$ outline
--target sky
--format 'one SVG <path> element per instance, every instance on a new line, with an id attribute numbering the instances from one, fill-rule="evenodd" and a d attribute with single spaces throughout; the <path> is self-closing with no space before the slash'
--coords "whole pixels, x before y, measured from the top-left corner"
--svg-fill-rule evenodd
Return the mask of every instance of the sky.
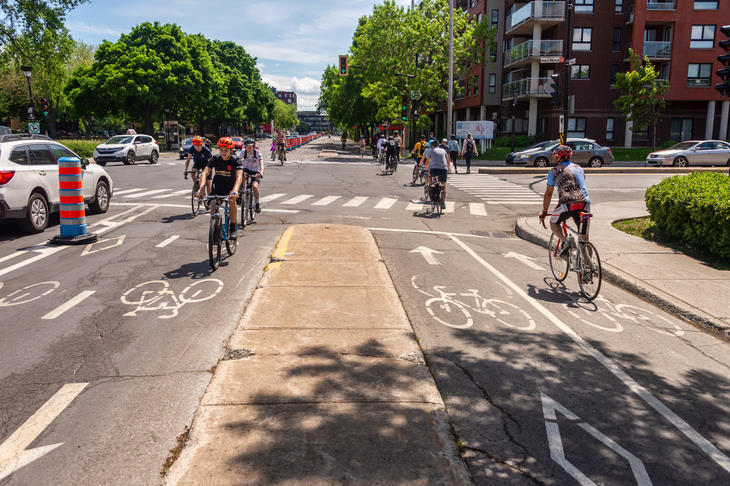
<path id="1" fill-rule="evenodd" d="M 383 0 L 160 0 L 153 2 L 146 0 L 91 0 L 68 13 L 66 24 L 74 39 L 97 45 L 104 40 L 116 41 L 121 33 L 127 33 L 135 26 L 144 22 L 176 23 L 186 32 L 192 34 L 201 33 L 211 39 L 233 41 L 245 48 L 248 53 L 256 58 L 263 80 L 278 90 L 295 91 L 298 97 L 298 110 L 303 111 L 316 109 L 321 77 L 326 65 L 337 65 L 339 54 L 346 54 L 359 18 L 372 12 L 373 6 Z M 412 0 L 395 0 L 400 5 L 410 6 Z"/>

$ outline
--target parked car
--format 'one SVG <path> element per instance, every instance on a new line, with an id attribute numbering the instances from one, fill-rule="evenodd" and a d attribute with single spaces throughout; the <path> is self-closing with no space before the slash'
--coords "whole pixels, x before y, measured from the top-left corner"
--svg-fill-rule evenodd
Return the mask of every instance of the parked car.
<path id="1" fill-rule="evenodd" d="M 244 141 L 245 140 L 241 137 L 232 137 L 232 139 L 234 143 L 234 150 L 239 151 L 243 149 Z"/>
<path id="2" fill-rule="evenodd" d="M 192 141 L 193 137 L 189 137 L 184 139 L 182 144 L 179 149 L 179 159 L 185 159 L 192 148 Z M 212 141 L 209 139 L 204 137 L 205 144 L 208 148 L 212 148 Z"/>
<path id="3" fill-rule="evenodd" d="M 0 135 L 0 220 L 22 220 L 24 228 L 30 233 L 40 233 L 47 227 L 50 213 L 58 211 L 60 202 L 58 168 L 58 158 L 79 156 L 60 143 L 44 135 L 30 134 Z M 90 213 L 105 213 L 108 209 L 113 191 L 113 181 L 109 174 L 99 165 L 89 163 L 88 159 L 79 157 L 82 161 L 84 202 L 88 204 Z"/>
<path id="4" fill-rule="evenodd" d="M 155 164 L 158 162 L 160 149 L 155 139 L 151 136 L 140 134 L 133 135 L 120 135 L 114 136 L 96 147 L 93 154 L 93 158 L 99 165 L 103 166 L 112 161 L 121 161 L 126 165 L 134 165 L 138 159 L 149 160 L 150 164 Z"/>
<path id="5" fill-rule="evenodd" d="M 597 168 L 614 162 L 614 157 L 610 148 L 601 146 L 591 139 L 581 138 L 568 138 L 567 143 L 573 150 L 573 156 L 571 160 L 577 164 Z M 553 163 L 552 154 L 553 149 L 559 144 L 559 140 L 553 140 L 537 148 L 534 146 L 523 151 L 514 153 L 512 161 L 513 165 L 530 165 L 538 167 L 547 167 Z"/>
<path id="6" fill-rule="evenodd" d="M 653 165 L 657 166 L 668 165 L 683 167 L 690 165 L 730 165 L 730 144 L 724 141 L 718 140 L 691 140 L 678 143 L 666 149 L 650 153 L 647 157 L 646 161 L 648 165 Z"/>
<path id="7" fill-rule="evenodd" d="M 514 152 L 510 152 L 505 159 L 505 163 L 509 165 L 514 165 L 514 159 L 515 155 L 519 153 L 524 152 L 531 150 L 542 149 L 547 145 L 553 143 L 553 140 L 546 141 L 540 142 L 528 148 L 521 151 Z"/>

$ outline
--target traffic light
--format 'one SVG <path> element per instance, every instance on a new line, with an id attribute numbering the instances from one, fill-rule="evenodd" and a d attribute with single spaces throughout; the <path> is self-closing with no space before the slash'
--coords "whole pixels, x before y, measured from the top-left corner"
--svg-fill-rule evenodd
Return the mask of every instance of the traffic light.
<path id="1" fill-rule="evenodd" d="M 715 87 L 723 97 L 730 97 L 730 25 L 725 25 L 720 29 L 723 34 L 729 38 L 719 42 L 719 45 L 725 52 L 717 58 L 723 68 L 715 72 L 721 78 L 722 82 L 715 85 Z"/>
<path id="2" fill-rule="evenodd" d="M 340 55 L 339 58 L 339 75 L 342 76 L 347 76 L 348 74 L 348 56 L 346 55 Z"/>
<path id="3" fill-rule="evenodd" d="M 560 95 L 559 91 L 560 73 L 555 73 L 550 76 L 551 78 L 549 82 L 550 92 L 552 98 L 552 102 L 553 106 L 560 106 Z"/>
<path id="4" fill-rule="evenodd" d="M 408 103 L 408 99 L 407 95 L 402 95 L 401 106 L 401 120 L 406 122 L 407 118 Z"/>
<path id="5" fill-rule="evenodd" d="M 48 100 L 45 98 L 41 98 L 40 102 L 41 104 L 41 112 L 45 118 L 46 117 L 47 117 L 49 113 Z"/>

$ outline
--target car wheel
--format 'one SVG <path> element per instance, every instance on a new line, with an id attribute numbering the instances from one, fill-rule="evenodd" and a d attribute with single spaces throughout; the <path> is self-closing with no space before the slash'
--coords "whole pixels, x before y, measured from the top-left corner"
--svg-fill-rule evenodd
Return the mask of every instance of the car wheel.
<path id="1" fill-rule="evenodd" d="M 107 212 L 110 203 L 109 188 L 105 181 L 100 180 L 97 184 L 95 189 L 94 198 L 89 204 L 89 209 L 92 214 L 99 214 Z"/>
<path id="2" fill-rule="evenodd" d="M 107 163 L 107 162 L 102 160 L 98 160 L 96 161 L 95 161 L 97 165 L 104 167 Z"/>
<path id="3" fill-rule="evenodd" d="M 153 150 L 151 156 L 149 160 L 150 164 L 155 164 L 158 162 L 159 156 L 158 152 Z"/>
<path id="4" fill-rule="evenodd" d="M 589 166 L 593 168 L 598 168 L 602 167 L 603 163 L 602 159 L 598 157 L 594 157 L 589 160 Z"/>
<path id="5" fill-rule="evenodd" d="M 686 167 L 690 164 L 688 164 L 688 160 L 684 157 L 682 156 L 678 156 L 680 157 L 675 158 L 673 162 L 673 165 L 679 167 Z"/>
<path id="6" fill-rule="evenodd" d="M 33 193 L 29 198 L 26 217 L 23 225 L 25 230 L 30 233 L 39 233 L 44 231 L 48 224 L 49 216 L 49 208 L 48 203 L 43 195 L 39 193 Z"/>
<path id="7" fill-rule="evenodd" d="M 130 150 L 127 154 L 127 155 L 124 162 L 125 165 L 134 165 L 136 161 L 135 154 L 134 152 Z"/>
<path id="8" fill-rule="evenodd" d="M 548 161 L 546 158 L 542 157 L 539 158 L 534 161 L 534 166 L 543 168 L 548 166 Z"/>

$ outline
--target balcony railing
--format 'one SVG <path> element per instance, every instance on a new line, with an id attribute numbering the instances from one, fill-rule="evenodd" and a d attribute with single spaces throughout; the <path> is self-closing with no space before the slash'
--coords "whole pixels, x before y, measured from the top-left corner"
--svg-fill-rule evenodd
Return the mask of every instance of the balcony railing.
<path id="1" fill-rule="evenodd" d="M 647 0 L 647 10 L 676 10 L 676 1 L 661 1 Z"/>
<path id="2" fill-rule="evenodd" d="M 671 58 L 671 51 L 672 45 L 671 41 L 645 41 L 643 49 L 643 55 L 652 58 Z"/>
<path id="3" fill-rule="evenodd" d="M 504 99 L 510 99 L 515 95 L 519 96 L 526 95 L 532 96 L 545 95 L 550 95 L 544 90 L 548 82 L 548 78 L 525 78 L 503 84 L 502 97 Z"/>
<path id="4" fill-rule="evenodd" d="M 534 1 L 525 5 L 506 18 L 505 29 L 507 32 L 521 24 L 531 20 L 543 19 L 564 20 L 565 12 L 565 1 Z"/>
<path id="5" fill-rule="evenodd" d="M 528 40 L 506 51 L 504 57 L 504 65 L 506 66 L 527 58 L 533 57 L 550 56 L 561 56 L 563 53 L 563 40 L 542 40 L 538 41 Z"/>

